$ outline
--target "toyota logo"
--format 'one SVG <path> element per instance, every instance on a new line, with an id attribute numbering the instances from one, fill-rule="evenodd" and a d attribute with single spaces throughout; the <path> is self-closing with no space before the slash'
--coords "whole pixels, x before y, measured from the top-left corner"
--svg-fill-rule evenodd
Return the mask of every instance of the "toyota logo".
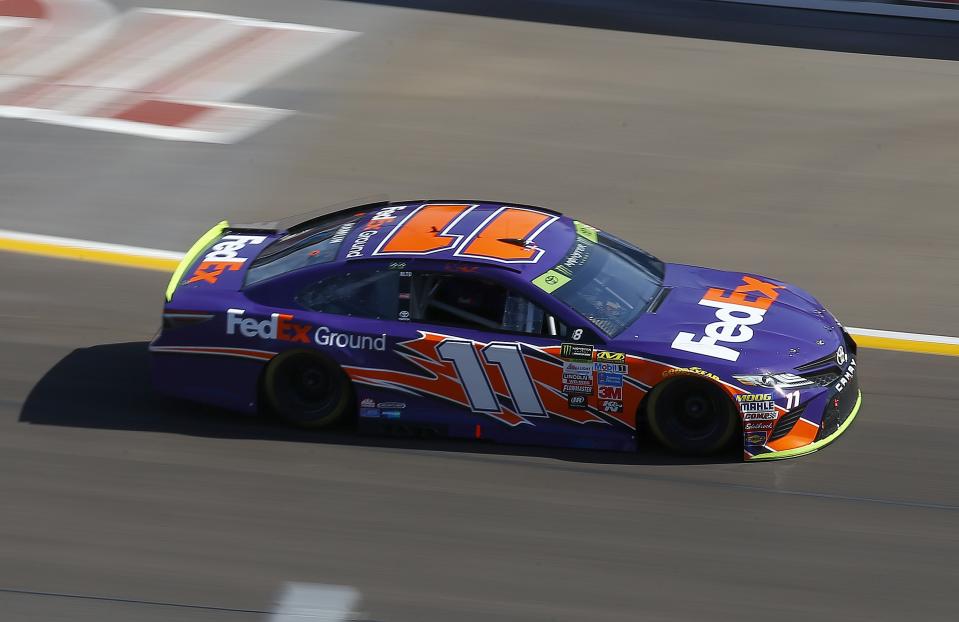
<path id="1" fill-rule="evenodd" d="M 848 357 L 844 349 L 841 345 L 836 352 L 836 360 L 839 366 L 843 366 L 848 361 Z"/>

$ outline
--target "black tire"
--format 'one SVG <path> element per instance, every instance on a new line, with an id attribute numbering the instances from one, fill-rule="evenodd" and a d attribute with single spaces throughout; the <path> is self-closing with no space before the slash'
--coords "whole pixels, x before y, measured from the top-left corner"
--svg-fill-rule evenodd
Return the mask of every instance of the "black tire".
<path id="1" fill-rule="evenodd" d="M 650 395 L 647 405 L 647 421 L 649 429 L 659 442 L 671 449 L 681 453 L 699 455 L 714 453 L 724 448 L 739 428 L 739 418 L 733 405 L 721 388 L 708 381 L 691 377 L 678 377 L 664 382 L 656 386 Z"/>
<path id="2" fill-rule="evenodd" d="M 345 421 L 353 414 L 353 393 L 349 379 L 336 363 L 321 354 L 304 351 L 291 351 L 276 357 L 264 372 L 262 394 L 268 407 L 273 414 L 286 422 L 300 427 L 317 428 L 326 428 Z"/>

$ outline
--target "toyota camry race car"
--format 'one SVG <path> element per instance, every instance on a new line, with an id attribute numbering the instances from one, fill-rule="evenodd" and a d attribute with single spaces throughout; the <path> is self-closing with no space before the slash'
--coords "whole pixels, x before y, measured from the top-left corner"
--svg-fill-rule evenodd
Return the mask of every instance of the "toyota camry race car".
<path id="1" fill-rule="evenodd" d="M 797 287 L 760 275 L 666 263 L 611 234 L 544 208 L 494 202 L 434 200 L 372 203 L 284 222 L 232 226 L 223 221 L 201 237 L 181 262 L 167 288 L 162 329 L 150 346 L 155 386 L 162 393 L 251 413 L 268 411 L 295 425 L 315 427 L 349 424 L 373 433 L 474 438 L 510 443 L 635 451 L 639 434 L 649 433 L 668 448 L 687 453 L 708 453 L 741 441 L 746 460 L 792 457 L 814 451 L 833 441 L 848 427 L 860 408 L 855 342 L 814 297 Z"/>

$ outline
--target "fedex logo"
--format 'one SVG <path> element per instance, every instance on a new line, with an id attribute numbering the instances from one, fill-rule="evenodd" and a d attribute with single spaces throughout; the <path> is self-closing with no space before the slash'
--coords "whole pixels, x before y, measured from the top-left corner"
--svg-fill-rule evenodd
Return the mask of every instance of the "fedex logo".
<path id="1" fill-rule="evenodd" d="M 265 236 L 226 235 L 212 246 L 187 283 L 204 282 L 214 284 L 222 273 L 227 270 L 236 271 L 245 263 L 246 258 L 238 258 L 238 252 L 249 244 L 260 244 L 266 240 Z"/>
<path id="2" fill-rule="evenodd" d="M 301 324 L 293 322 L 293 316 L 289 314 L 272 313 L 270 319 L 259 321 L 253 318 L 244 317 L 245 310 L 239 309 L 229 309 L 227 313 L 227 335 L 233 335 L 238 333 L 245 337 L 258 337 L 262 339 L 276 339 L 286 341 L 305 343 L 310 343 L 309 331 L 313 327 L 308 324 Z"/>
<path id="3" fill-rule="evenodd" d="M 717 288 L 710 288 L 698 304 L 715 308 L 717 321 L 705 326 L 703 338 L 688 332 L 680 332 L 671 344 L 673 348 L 716 358 L 732 361 L 738 360 L 741 352 L 718 342 L 735 343 L 748 342 L 754 336 L 751 326 L 761 323 L 766 312 L 778 297 L 778 289 L 784 287 L 744 275 L 743 284 L 730 291 Z"/>

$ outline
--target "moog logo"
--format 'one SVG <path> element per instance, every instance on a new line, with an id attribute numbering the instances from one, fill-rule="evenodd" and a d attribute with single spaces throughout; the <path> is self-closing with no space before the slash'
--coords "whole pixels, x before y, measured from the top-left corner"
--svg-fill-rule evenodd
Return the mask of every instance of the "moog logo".
<path id="1" fill-rule="evenodd" d="M 732 361 L 737 361 L 741 353 L 736 349 L 719 344 L 718 342 L 741 343 L 750 341 L 754 335 L 751 326 L 761 323 L 766 312 L 778 297 L 778 289 L 784 287 L 744 275 L 743 284 L 731 291 L 711 287 L 697 304 L 716 308 L 716 317 L 718 321 L 708 324 L 704 330 L 705 336 L 698 338 L 694 333 L 680 332 L 671 344 L 673 348 L 716 358 Z"/>

